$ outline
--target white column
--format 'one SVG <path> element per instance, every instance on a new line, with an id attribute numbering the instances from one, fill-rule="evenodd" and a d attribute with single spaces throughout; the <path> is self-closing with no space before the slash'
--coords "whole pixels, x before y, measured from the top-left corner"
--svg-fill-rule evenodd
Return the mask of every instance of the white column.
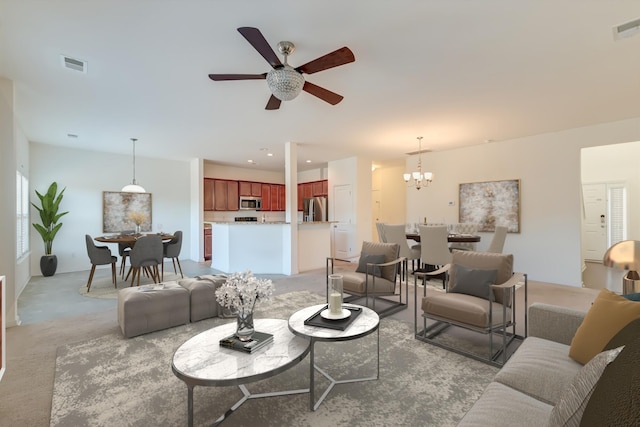
<path id="1" fill-rule="evenodd" d="M 297 197 L 297 144 L 292 142 L 285 143 L 285 183 L 286 217 L 287 226 L 283 234 L 283 263 L 284 261 L 283 270 L 287 275 L 298 274 L 298 250 Z"/>

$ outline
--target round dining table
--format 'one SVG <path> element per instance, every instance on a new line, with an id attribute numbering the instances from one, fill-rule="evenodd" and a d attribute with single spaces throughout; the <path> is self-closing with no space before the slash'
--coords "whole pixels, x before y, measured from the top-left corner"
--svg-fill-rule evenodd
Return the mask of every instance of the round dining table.
<path id="1" fill-rule="evenodd" d="M 448 234 L 448 243 L 457 242 L 473 243 L 480 242 L 481 238 L 479 235 L 459 234 Z M 419 242 L 421 241 L 420 234 L 418 233 L 406 233 L 407 239 L 413 240 Z"/>
<path id="2" fill-rule="evenodd" d="M 162 241 L 168 241 L 174 238 L 175 236 L 171 234 L 159 233 L 151 233 L 147 234 L 132 234 L 122 235 L 118 234 L 116 235 L 99 236 L 94 238 L 94 240 L 99 242 L 106 243 L 113 243 L 124 244 L 130 247 L 133 247 L 138 239 L 146 236 L 157 235 L 161 237 Z"/>

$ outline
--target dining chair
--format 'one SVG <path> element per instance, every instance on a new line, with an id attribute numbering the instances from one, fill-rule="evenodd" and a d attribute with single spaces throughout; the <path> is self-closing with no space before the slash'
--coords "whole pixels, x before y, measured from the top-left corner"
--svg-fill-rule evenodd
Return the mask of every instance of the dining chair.
<path id="1" fill-rule="evenodd" d="M 415 261 L 420 262 L 421 253 L 420 248 L 415 249 L 415 248 L 409 246 L 406 235 L 406 226 L 403 224 L 383 224 L 382 227 L 387 243 L 394 243 L 400 245 L 400 257 L 404 257 L 406 265 L 403 270 L 406 271 L 408 268 L 408 261 L 412 260 L 412 270 L 415 271 Z"/>
<path id="2" fill-rule="evenodd" d="M 117 257 L 113 256 L 110 249 L 106 246 L 96 246 L 91 236 L 87 234 L 85 237 L 88 256 L 92 265 L 87 285 L 87 292 L 89 292 L 95 271 L 97 265 L 104 265 L 111 264 L 112 270 L 112 282 L 117 289 L 116 269 Z"/>
<path id="3" fill-rule="evenodd" d="M 376 227 L 378 235 L 378 241 L 382 243 L 386 243 L 387 241 L 386 239 L 384 227 L 385 223 L 381 222 L 376 222 Z"/>
<path id="4" fill-rule="evenodd" d="M 126 258 L 130 256 L 131 245 L 126 244 L 122 243 L 118 243 L 118 252 L 121 258 L 120 273 L 122 279 L 124 280 L 126 267 Z M 135 230 L 124 230 L 120 232 L 120 235 L 131 235 L 135 233 Z"/>
<path id="5" fill-rule="evenodd" d="M 419 225 L 419 231 L 421 242 L 421 270 L 428 272 L 440 269 L 451 262 L 452 256 L 448 244 L 448 230 L 446 225 L 440 226 Z M 442 279 L 444 289 L 446 281 L 446 273 L 441 274 L 433 277 Z"/>
<path id="6" fill-rule="evenodd" d="M 502 253 L 507 234 L 508 230 L 507 226 L 496 226 L 492 240 L 486 252 L 495 253 Z"/>
<path id="7" fill-rule="evenodd" d="M 478 224 L 470 223 L 457 223 L 459 224 L 454 224 L 453 229 L 454 234 L 459 234 L 476 235 L 478 231 Z M 451 249 L 477 251 L 477 244 L 474 242 L 452 242 L 449 247 Z"/>
<path id="8" fill-rule="evenodd" d="M 171 258 L 173 263 L 174 273 L 177 274 L 176 265 L 176 261 L 180 272 L 181 277 L 184 278 L 179 259 L 181 249 L 182 241 L 182 231 L 176 231 L 173 238 L 169 241 L 163 243 L 163 258 Z M 164 262 L 162 262 L 161 272 L 162 276 L 162 280 L 164 280 Z"/>
<path id="9" fill-rule="evenodd" d="M 131 250 L 130 257 L 131 267 L 125 280 L 132 274 L 131 285 L 132 286 L 137 277 L 137 286 L 140 282 L 141 269 L 145 270 L 153 280 L 155 284 L 160 282 L 160 273 L 158 267 L 163 261 L 163 247 L 160 235 L 147 235 L 137 239 L 135 245 Z"/>

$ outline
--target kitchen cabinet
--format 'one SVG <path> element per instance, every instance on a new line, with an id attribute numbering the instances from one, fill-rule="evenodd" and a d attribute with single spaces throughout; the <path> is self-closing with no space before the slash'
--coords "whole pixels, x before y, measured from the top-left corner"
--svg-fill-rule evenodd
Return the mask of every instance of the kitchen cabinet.
<path id="1" fill-rule="evenodd" d="M 262 197 L 262 183 L 258 182 L 239 181 L 239 195 L 241 196 Z"/>
<path id="2" fill-rule="evenodd" d="M 271 184 L 263 184 L 265 183 L 261 184 L 262 211 L 270 211 L 271 209 Z"/>
<path id="3" fill-rule="evenodd" d="M 203 191 L 204 199 L 204 211 L 214 211 L 214 180 L 210 178 L 204 178 L 204 187 Z"/>
<path id="4" fill-rule="evenodd" d="M 319 180 L 321 181 L 316 181 L 298 184 L 298 211 L 302 211 L 304 208 L 304 199 L 307 198 L 321 196 L 328 196 L 328 180 Z"/>
<path id="5" fill-rule="evenodd" d="M 207 260 L 211 260 L 212 256 L 212 229 L 210 228 L 205 228 L 204 231 L 204 259 Z"/>
<path id="6" fill-rule="evenodd" d="M 326 194 L 323 194 L 323 188 L 322 181 L 318 181 L 311 183 L 312 185 L 312 189 L 313 197 L 318 196 L 322 196 Z"/>
<path id="7" fill-rule="evenodd" d="M 285 203 L 286 199 L 285 190 L 285 185 L 277 184 L 270 184 L 271 189 L 270 194 L 271 198 L 270 203 L 271 201 L 270 211 L 285 211 Z"/>
<path id="8" fill-rule="evenodd" d="M 238 181 L 221 180 L 215 179 L 214 182 L 214 211 L 235 211 L 239 210 L 239 190 Z"/>

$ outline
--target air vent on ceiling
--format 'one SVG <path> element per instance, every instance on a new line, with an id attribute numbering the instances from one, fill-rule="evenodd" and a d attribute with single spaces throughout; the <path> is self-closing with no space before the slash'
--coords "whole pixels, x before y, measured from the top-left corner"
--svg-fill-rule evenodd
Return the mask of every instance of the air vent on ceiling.
<path id="1" fill-rule="evenodd" d="M 63 55 L 61 55 L 62 66 L 65 68 L 81 72 L 87 74 L 87 63 L 88 62 L 73 58 Z"/>
<path id="2" fill-rule="evenodd" d="M 617 26 L 613 28 L 614 38 L 615 39 L 627 38 L 635 35 L 640 33 L 640 18 Z"/>

